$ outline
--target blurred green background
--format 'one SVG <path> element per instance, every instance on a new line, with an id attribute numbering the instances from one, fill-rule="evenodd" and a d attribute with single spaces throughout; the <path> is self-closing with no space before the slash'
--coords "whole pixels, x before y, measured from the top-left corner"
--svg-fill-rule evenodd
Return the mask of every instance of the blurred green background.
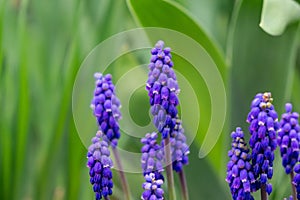
<path id="1" fill-rule="evenodd" d="M 151 0 L 90 0 L 86 1 L 72 0 L 54 0 L 50 1 L 28 0 L 0 0 L 0 7 L 0 184 L 0 200 L 20 199 L 24 200 L 39 199 L 93 199 L 92 187 L 89 182 L 88 171 L 86 164 L 86 148 L 81 141 L 76 129 L 72 113 L 72 90 L 77 71 L 89 52 L 98 44 L 116 33 L 138 27 L 163 27 L 179 31 L 189 36 L 202 45 L 216 64 L 221 74 L 226 89 L 227 103 L 226 123 L 221 136 L 211 152 L 203 159 L 198 159 L 198 153 L 209 124 L 211 113 L 210 96 L 201 77 L 195 77 L 192 68 L 185 68 L 186 61 L 178 56 L 174 56 L 175 68 L 189 80 L 196 93 L 201 112 L 200 128 L 191 146 L 190 163 L 185 169 L 191 200 L 206 199 L 231 199 L 228 186 L 224 179 L 226 175 L 227 152 L 230 147 L 230 132 L 237 126 L 242 126 L 246 133 L 247 125 L 245 121 L 251 100 L 257 92 L 272 91 L 274 103 L 280 115 L 283 111 L 285 101 L 291 101 L 296 111 L 300 112 L 300 42 L 299 19 L 289 23 L 284 33 L 279 36 L 271 36 L 259 27 L 263 1 L 259 0 L 246 1 L 238 0 L 181 0 L 173 1 Z M 146 50 L 122 56 L 106 71 L 113 74 L 115 82 L 128 70 L 149 58 Z M 142 88 L 133 95 L 129 108 L 133 121 L 141 126 L 150 122 L 149 115 L 143 113 L 139 107 L 146 113 L 148 109 L 146 92 Z M 288 179 L 281 166 L 281 160 L 277 158 L 274 165 L 273 192 L 269 199 L 282 199 L 290 194 Z M 133 199 L 139 199 L 142 192 L 141 184 L 143 179 L 141 174 L 127 173 Z M 121 141 L 122 148 L 138 153 L 141 146 L 137 138 L 132 138 L 123 134 Z M 115 183 L 113 199 L 123 199 L 116 171 L 114 171 Z M 183 124 L 188 131 L 188 121 Z M 177 187 L 179 181 L 175 175 Z"/>

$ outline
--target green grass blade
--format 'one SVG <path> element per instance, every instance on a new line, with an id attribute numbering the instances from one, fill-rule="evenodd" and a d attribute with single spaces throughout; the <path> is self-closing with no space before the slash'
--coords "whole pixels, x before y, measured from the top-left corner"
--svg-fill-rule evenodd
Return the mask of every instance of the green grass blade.
<path id="1" fill-rule="evenodd" d="M 19 198 L 20 192 L 22 181 L 22 177 L 24 173 L 26 145 L 27 145 L 29 121 L 29 91 L 28 76 L 27 53 L 27 41 L 26 34 L 27 36 L 26 26 L 26 22 L 27 18 L 26 14 L 28 2 L 27 0 L 21 2 L 19 15 L 18 22 L 18 27 L 20 44 L 19 59 L 20 57 L 19 64 L 19 92 L 18 103 L 19 101 L 18 110 L 18 121 L 17 130 L 16 155 L 15 166 L 17 166 L 15 172 L 14 180 L 16 186 L 18 192 L 14 192 L 15 198 Z"/>
<path id="2" fill-rule="evenodd" d="M 73 200 L 74 199 L 78 199 L 78 198 L 80 191 L 80 179 L 81 175 L 80 171 L 85 171 L 81 169 L 86 166 L 86 150 L 82 144 L 79 137 L 78 137 L 73 118 L 71 118 L 70 126 L 69 128 L 67 140 L 68 140 L 68 146 L 67 161 L 66 170 L 65 168 L 67 175 L 67 199 Z M 86 173 L 86 180 L 89 180 L 88 175 L 88 173 Z M 79 181 L 74 181 L 74 180 L 78 180 Z"/>
<path id="3" fill-rule="evenodd" d="M 4 64 L 3 61 L 3 31 L 4 17 L 6 4 L 6 0 L 2 0 L 0 3 L 0 79 L 2 76 L 2 69 Z"/>

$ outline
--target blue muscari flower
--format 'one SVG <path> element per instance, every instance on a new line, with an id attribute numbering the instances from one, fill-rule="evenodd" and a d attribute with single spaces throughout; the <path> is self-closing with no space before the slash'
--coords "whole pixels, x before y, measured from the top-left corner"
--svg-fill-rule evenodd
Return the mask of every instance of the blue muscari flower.
<path id="1" fill-rule="evenodd" d="M 280 151 L 282 159 L 282 164 L 285 169 L 285 173 L 289 174 L 292 172 L 293 168 L 297 162 L 299 157 L 299 147 L 300 137 L 299 133 L 300 131 L 300 127 L 298 122 L 299 114 L 296 112 L 292 112 L 292 104 L 288 103 L 285 105 L 286 111 L 287 112 L 282 115 L 282 119 L 280 121 L 280 128 L 278 132 L 278 134 L 277 141 L 280 148 Z"/>
<path id="2" fill-rule="evenodd" d="M 172 132 L 174 128 L 176 123 L 176 119 L 178 112 L 176 107 L 179 103 L 178 98 L 179 90 L 177 81 L 175 73 L 173 69 L 173 65 L 171 53 L 171 48 L 164 48 L 164 41 L 158 41 L 155 46 L 151 51 L 152 56 L 151 58 L 151 62 L 149 65 L 149 71 L 148 78 L 146 86 L 147 91 L 150 98 L 151 112 L 154 116 L 154 123 L 159 132 L 163 134 L 163 138 L 165 138 Z"/>
<path id="3" fill-rule="evenodd" d="M 232 142 L 232 150 L 228 151 L 228 155 L 230 159 L 227 165 L 227 175 L 226 180 L 229 184 L 233 200 L 253 200 L 251 193 L 253 191 L 252 186 L 256 183 L 250 162 L 252 156 L 249 154 L 249 150 L 245 141 L 244 140 L 244 135 L 242 129 L 238 127 L 235 132 L 231 132 Z"/>
<path id="4" fill-rule="evenodd" d="M 164 198 L 164 192 L 162 188 L 161 189 L 163 182 L 164 184 L 164 179 L 163 175 L 159 172 L 150 172 L 152 173 L 147 173 L 144 175 L 145 183 L 144 181 L 142 188 L 143 186 L 144 191 L 141 197 L 141 199 L 146 200 L 163 200 Z"/>
<path id="5" fill-rule="evenodd" d="M 162 146 L 158 144 L 157 140 L 158 136 L 159 135 L 155 132 L 152 133 L 147 133 L 145 137 L 141 139 L 143 146 L 141 150 L 142 154 L 141 161 L 141 166 L 143 171 L 144 177 L 146 182 L 142 184 L 144 191 L 141 198 L 145 200 L 154 200 L 163 199 L 164 190 L 161 187 L 163 183 L 164 179 L 162 174 L 161 173 L 163 170 L 164 155 Z"/>
<path id="6" fill-rule="evenodd" d="M 145 137 L 140 140 L 143 144 L 143 146 L 141 150 L 142 154 L 141 161 L 141 166 L 144 173 L 155 172 L 155 171 L 159 172 L 163 171 L 163 167 L 164 157 L 163 150 L 162 146 L 157 143 L 158 134 L 155 132 L 151 133 L 147 133 Z"/>
<path id="7" fill-rule="evenodd" d="M 149 65 L 149 71 L 148 78 L 146 86 L 150 98 L 151 112 L 154 117 L 154 123 L 159 132 L 162 133 L 162 137 L 165 138 L 169 135 L 170 137 L 172 157 L 173 164 L 173 168 L 176 172 L 180 172 L 182 170 L 182 166 L 188 164 L 188 157 L 189 149 L 186 143 L 186 138 L 184 134 L 184 131 L 181 125 L 181 121 L 179 119 L 177 107 L 179 103 L 178 95 L 180 91 L 178 85 L 176 75 L 173 69 L 173 65 L 171 53 L 171 49 L 168 47 L 164 48 L 164 41 L 158 41 L 155 46 L 151 51 L 152 56 L 151 58 L 151 62 Z"/>
<path id="8" fill-rule="evenodd" d="M 172 159 L 173 169 L 177 172 L 183 171 L 182 170 L 183 165 L 187 165 L 188 164 L 188 160 L 189 148 L 187 144 L 186 143 L 186 138 L 184 134 L 184 130 L 181 123 L 181 120 L 177 119 L 176 122 L 176 124 L 173 131 L 172 130 L 170 141 L 171 145 Z"/>
<path id="9" fill-rule="evenodd" d="M 120 100 L 116 97 L 114 89 L 114 85 L 112 82 L 112 76 L 109 74 L 105 75 L 105 76 L 100 73 L 95 73 L 94 76 L 96 80 L 95 83 L 96 87 L 94 92 L 94 96 L 92 100 L 91 107 L 96 118 L 100 129 L 103 133 L 103 140 L 109 143 L 112 147 L 116 147 L 118 143 L 118 139 L 120 138 L 120 131 L 118 122 L 121 117 L 120 108 Z"/>
<path id="10" fill-rule="evenodd" d="M 291 182 L 295 185 L 297 193 L 297 199 L 300 200 L 300 163 L 298 163 L 294 168 L 295 175 L 293 181 Z"/>
<path id="11" fill-rule="evenodd" d="M 269 195 L 272 191 L 272 185 L 267 181 L 272 178 L 273 174 L 273 170 L 274 152 L 277 146 L 276 133 L 279 128 L 278 116 L 272 104 L 273 100 L 270 93 L 267 92 L 263 94 L 261 93 L 257 94 L 251 104 L 251 110 L 247 118 L 247 122 L 250 124 L 249 129 L 251 135 L 250 139 L 249 144 L 252 149 L 252 163 L 255 179 L 257 179 L 257 190 L 262 185 L 266 185 L 266 190 Z"/>
<path id="12" fill-rule="evenodd" d="M 93 189 L 95 193 L 95 199 L 98 200 L 102 199 L 102 197 L 107 197 L 108 195 L 112 195 L 113 182 L 112 181 L 112 173 L 111 169 L 113 165 L 112 161 L 110 158 L 110 152 L 108 148 L 108 144 L 106 141 L 102 140 L 102 135 L 101 131 L 98 131 L 96 135 L 92 140 L 92 143 L 89 148 L 87 156 L 88 160 L 87 165 L 90 169 L 89 173 L 90 175 L 90 182 L 93 186 Z"/>

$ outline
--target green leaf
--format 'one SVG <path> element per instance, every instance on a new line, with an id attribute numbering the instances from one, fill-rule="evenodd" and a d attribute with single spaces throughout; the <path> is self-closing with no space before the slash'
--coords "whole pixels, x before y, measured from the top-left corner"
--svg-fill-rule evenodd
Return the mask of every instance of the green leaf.
<path id="1" fill-rule="evenodd" d="M 260 25 L 262 29 L 271 35 L 281 35 L 289 24 L 296 21 L 300 19 L 300 7 L 299 3 L 298 3 L 293 0 L 264 0 L 263 5 L 261 18 Z"/>
<path id="2" fill-rule="evenodd" d="M 222 52 L 225 52 L 226 42 L 229 27 L 228 25 L 230 21 L 231 15 L 233 8 L 234 1 L 230 0 L 208 0 L 210 1 L 204 0 L 189 0 L 181 1 L 177 0 L 180 4 L 184 6 L 194 18 L 201 26 L 204 30 L 212 39 L 216 41 L 218 45 L 222 48 Z"/>
<path id="3" fill-rule="evenodd" d="M 294 76 L 293 89 L 292 91 L 291 102 L 293 104 L 293 108 L 296 112 L 300 112 L 300 71 L 294 71 L 296 72 Z"/>
<path id="4" fill-rule="evenodd" d="M 142 1 L 126 0 L 132 14 L 136 17 L 134 18 L 139 22 L 141 26 L 146 27 L 162 27 L 167 28 L 178 31 L 185 34 L 189 36 L 201 44 L 213 59 L 216 63 L 221 74 L 225 79 L 225 75 L 226 65 L 223 56 L 220 51 L 205 32 L 203 29 L 183 7 L 176 3 L 172 1 L 166 0 L 163 1 L 159 0 L 146 0 Z"/>
<path id="5" fill-rule="evenodd" d="M 205 158 L 200 160 L 196 154 L 191 153 L 189 156 L 190 164 L 184 168 L 185 170 L 187 181 L 190 198 L 191 200 L 204 199 L 212 199 L 210 200 L 224 199 L 226 200 L 231 199 L 229 187 L 224 179 L 226 175 L 226 169 L 223 173 L 221 180 L 217 173 L 216 175 L 213 164 L 210 159 Z M 190 148 L 191 152 L 197 151 L 197 146 L 193 144 Z"/>

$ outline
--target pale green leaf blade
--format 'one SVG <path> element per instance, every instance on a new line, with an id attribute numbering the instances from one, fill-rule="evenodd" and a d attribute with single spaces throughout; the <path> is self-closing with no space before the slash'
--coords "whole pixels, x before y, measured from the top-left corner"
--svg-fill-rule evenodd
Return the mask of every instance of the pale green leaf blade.
<path id="1" fill-rule="evenodd" d="M 281 35 L 289 24 L 296 21 L 300 19 L 300 4 L 293 0 L 264 0 L 263 5 L 261 19 L 260 24 L 259 24 L 261 28 L 269 34 L 274 36 Z"/>

